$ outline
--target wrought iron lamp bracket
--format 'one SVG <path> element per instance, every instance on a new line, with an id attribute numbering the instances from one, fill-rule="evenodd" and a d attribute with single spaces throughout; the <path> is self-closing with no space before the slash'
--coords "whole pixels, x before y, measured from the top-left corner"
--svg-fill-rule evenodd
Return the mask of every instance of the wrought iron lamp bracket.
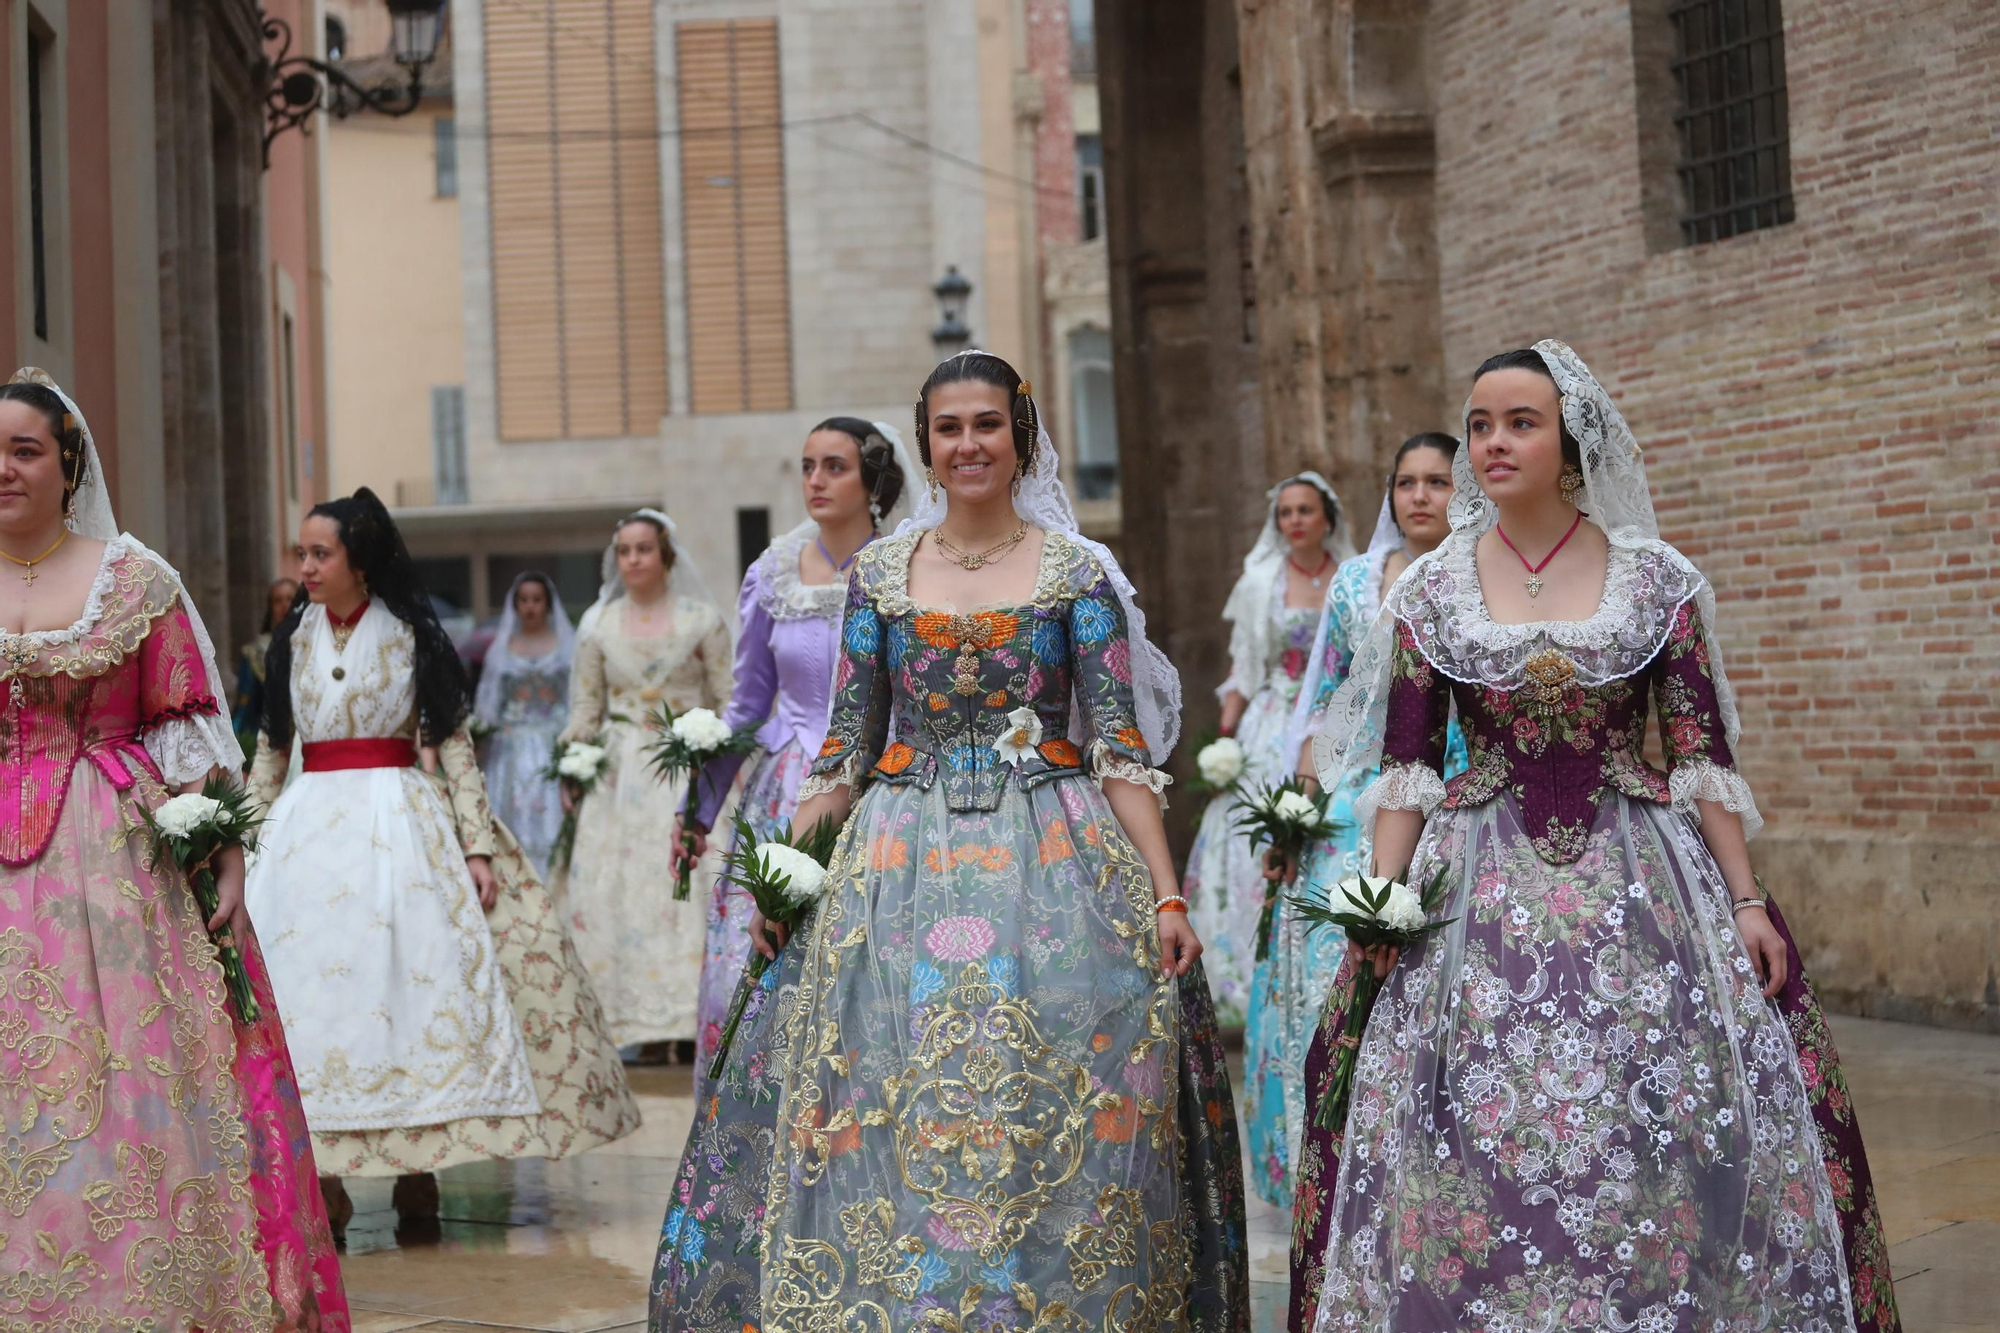
<path id="1" fill-rule="evenodd" d="M 392 117 L 403 117 L 415 111 L 423 99 L 423 64 L 398 61 L 409 77 L 406 86 L 384 84 L 371 88 L 358 82 L 336 65 L 303 55 L 290 55 L 293 31 L 285 20 L 266 14 L 261 19 L 261 36 L 267 48 L 275 41 L 278 50 L 264 61 L 266 127 L 262 147 L 264 168 L 269 168 L 271 145 L 279 135 L 297 126 L 301 133 L 310 133 L 310 117 L 322 110 L 339 120 L 364 110 Z"/>

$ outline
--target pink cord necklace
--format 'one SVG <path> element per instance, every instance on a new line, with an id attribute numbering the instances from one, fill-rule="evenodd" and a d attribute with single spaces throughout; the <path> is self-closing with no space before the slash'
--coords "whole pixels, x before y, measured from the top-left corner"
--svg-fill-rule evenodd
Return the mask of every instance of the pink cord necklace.
<path id="1" fill-rule="evenodd" d="M 1530 563 L 1526 557 L 1496 523 L 1496 529 L 1502 541 L 1521 561 L 1529 575 L 1525 582 L 1526 590 L 1531 598 L 1537 598 L 1545 583 L 1539 576 L 1575 533 L 1584 518 L 1583 512 L 1579 511 L 1571 527 L 1542 561 L 1538 563 Z"/>

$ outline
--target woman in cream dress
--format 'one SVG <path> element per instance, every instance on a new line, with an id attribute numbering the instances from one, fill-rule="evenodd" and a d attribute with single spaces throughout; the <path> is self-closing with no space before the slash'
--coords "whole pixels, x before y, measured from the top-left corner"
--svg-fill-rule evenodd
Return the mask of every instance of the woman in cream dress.
<path id="1" fill-rule="evenodd" d="M 301 1091 L 320 1169 L 329 1176 L 398 1176 L 397 1211 L 418 1218 L 436 1213 L 436 1169 L 481 1158 L 558 1157 L 616 1139 L 636 1128 L 639 1119 L 593 994 L 550 901 L 511 833 L 492 816 L 465 724 L 471 703 L 463 668 L 431 610 L 400 537 L 380 501 L 366 490 L 316 507 L 301 526 L 300 561 L 307 599 L 277 628 L 267 672 L 266 716 L 251 784 L 270 811 L 245 898 L 263 933 L 278 1000 L 288 1015 Z M 326 1188 L 336 1230 L 351 1210 L 336 1178 Z M 296 735 L 302 772 L 285 779 Z"/>
<path id="2" fill-rule="evenodd" d="M 644 509 L 621 522 L 606 553 L 604 593 L 582 619 L 572 671 L 569 721 L 561 740 L 596 740 L 607 749 L 607 766 L 587 796 L 565 790 L 565 805 L 577 809 L 577 833 L 566 881 L 568 923 L 605 1011 L 612 1037 L 620 1046 L 695 1041 L 707 905 L 713 893 L 713 871 L 698 872 L 688 900 L 672 899 L 674 827 L 686 783 L 659 781 L 645 750 L 659 735 L 649 723 L 664 703 L 677 714 L 698 706 L 721 712 L 730 698 L 733 651 L 728 627 L 687 558 L 674 547 L 671 521 L 658 510 Z"/>

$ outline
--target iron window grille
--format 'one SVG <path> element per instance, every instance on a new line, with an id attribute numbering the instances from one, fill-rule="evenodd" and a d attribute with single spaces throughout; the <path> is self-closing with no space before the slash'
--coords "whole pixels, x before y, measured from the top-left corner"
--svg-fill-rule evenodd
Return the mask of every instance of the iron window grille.
<path id="1" fill-rule="evenodd" d="M 1789 157 L 1789 133 L 1781 0 L 1676 0 L 1669 12 L 1677 40 L 1673 68 L 1679 95 L 1679 165 L 1684 207 L 1680 222 L 1684 242 L 1691 246 L 1791 222 L 1794 216 Z"/>

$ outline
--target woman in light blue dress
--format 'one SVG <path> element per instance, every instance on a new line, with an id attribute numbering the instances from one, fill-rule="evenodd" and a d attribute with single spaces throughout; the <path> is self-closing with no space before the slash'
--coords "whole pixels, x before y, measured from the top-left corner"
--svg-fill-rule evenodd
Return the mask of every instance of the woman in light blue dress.
<path id="1" fill-rule="evenodd" d="M 1221 734 L 1237 738 L 1246 763 L 1237 788 L 1247 795 L 1290 774 L 1293 759 L 1285 744 L 1293 710 L 1310 663 L 1312 639 L 1327 585 L 1339 562 L 1353 553 L 1344 511 L 1329 482 L 1315 471 L 1286 477 L 1270 489 L 1266 523 L 1223 610 L 1231 626 L 1231 675 L 1217 691 L 1222 704 Z M 1237 828 L 1241 802 L 1225 795 L 1207 803 L 1182 879 L 1192 924 L 1208 947 L 1207 964 L 1219 1016 L 1226 1025 L 1241 1024 L 1246 1013 L 1256 958 L 1256 938 L 1265 895 L 1260 859 L 1247 834 Z"/>
<path id="2" fill-rule="evenodd" d="M 567 721 L 569 684 L 575 634 L 550 577 L 529 571 L 516 578 L 509 591 L 500 627 L 487 653 L 476 698 L 475 715 L 488 731 L 481 748 L 482 767 L 495 815 L 515 833 L 538 875 L 549 874 L 549 858 L 563 818 L 559 786 L 544 774 L 551 760 L 555 738 Z"/>
<path id="3" fill-rule="evenodd" d="M 1345 937 L 1337 928 L 1306 929 L 1285 901 L 1294 893 L 1317 897 L 1339 880 L 1360 872 L 1366 860 L 1362 834 L 1354 815 L 1354 800 L 1366 782 L 1355 782 L 1332 793 L 1328 814 L 1341 829 L 1308 857 L 1302 876 L 1280 891 L 1267 958 L 1257 964 L 1250 989 L 1245 1047 L 1245 1110 L 1253 1186 L 1269 1203 L 1290 1210 L 1294 1167 L 1303 1126 L 1303 1067 L 1324 1000 L 1344 954 Z M 1306 674 L 1286 732 L 1284 751 L 1306 783 L 1318 786 L 1307 745 L 1329 700 L 1346 678 L 1354 650 L 1379 611 L 1383 594 L 1413 559 L 1436 546 L 1449 532 L 1447 508 L 1452 492 L 1452 462 L 1459 443 L 1450 435 L 1429 431 L 1411 437 L 1398 449 L 1369 550 L 1342 563 L 1328 588 Z M 1453 754 L 1463 752 L 1454 732 Z"/>

